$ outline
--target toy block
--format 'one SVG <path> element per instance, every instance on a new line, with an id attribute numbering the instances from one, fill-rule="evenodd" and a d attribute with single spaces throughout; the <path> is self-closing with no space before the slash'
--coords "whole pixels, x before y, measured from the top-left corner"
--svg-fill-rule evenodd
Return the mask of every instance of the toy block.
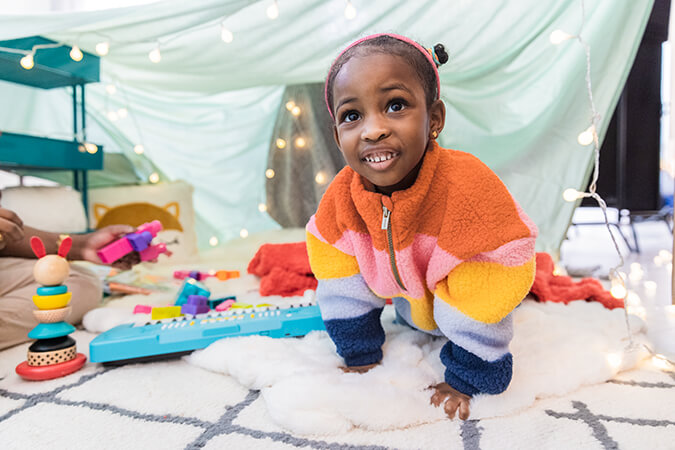
<path id="1" fill-rule="evenodd" d="M 189 314 L 193 315 L 206 313 L 210 311 L 210 309 L 207 303 L 207 297 L 199 295 L 189 295 L 188 298 L 187 303 L 181 306 L 181 312 L 184 314 Z"/>
<path id="2" fill-rule="evenodd" d="M 76 344 L 67 348 L 45 352 L 35 352 L 27 351 L 27 364 L 30 366 L 45 366 L 52 365 L 69 361 L 75 358 L 77 354 Z"/>
<path id="3" fill-rule="evenodd" d="M 158 232 L 162 230 L 162 223 L 158 220 L 154 220 L 151 222 L 145 223 L 139 226 L 136 231 L 138 233 L 142 233 L 146 231 L 150 232 L 150 233 L 154 238 Z"/>
<path id="4" fill-rule="evenodd" d="M 229 300 L 231 300 L 231 303 L 233 303 L 237 300 L 235 296 L 227 296 L 229 297 L 217 298 L 219 299 L 208 300 L 208 304 L 211 309 L 215 309 L 220 305 Z"/>
<path id="5" fill-rule="evenodd" d="M 98 251 L 97 250 L 97 254 L 101 260 L 105 264 L 110 264 L 114 262 L 124 256 L 133 251 L 133 248 L 127 238 L 124 237 L 120 239 L 109 244 Z"/>
<path id="6" fill-rule="evenodd" d="M 44 296 L 51 296 L 56 295 L 65 294 L 68 290 L 67 286 L 63 285 L 58 285 L 56 286 L 43 286 L 37 288 L 37 295 Z"/>
<path id="7" fill-rule="evenodd" d="M 216 306 L 215 305 L 215 310 L 218 311 L 225 311 L 229 310 L 236 301 L 236 298 L 232 297 L 233 298 L 219 299 L 220 300 L 224 300 Z"/>
<path id="8" fill-rule="evenodd" d="M 203 284 L 191 278 L 186 278 L 183 283 L 179 291 L 174 305 L 179 306 L 184 304 L 187 302 L 188 296 L 193 295 L 200 295 L 204 296 L 208 298 L 211 293 Z"/>
<path id="9" fill-rule="evenodd" d="M 216 276 L 220 281 L 224 281 L 235 278 L 239 278 L 241 273 L 237 270 L 231 271 L 222 270 L 220 270 L 216 272 Z"/>
<path id="10" fill-rule="evenodd" d="M 87 357 L 81 353 L 77 353 L 76 357 L 68 361 L 46 366 L 29 366 L 26 360 L 18 365 L 15 370 L 18 375 L 25 379 L 35 381 L 40 381 L 62 377 L 75 372 L 81 368 L 85 364 Z"/>
<path id="11" fill-rule="evenodd" d="M 145 231 L 141 233 L 130 233 L 125 236 L 129 242 L 133 250 L 140 252 L 146 249 L 151 243 L 153 238 L 152 234 L 148 231 Z"/>
<path id="12" fill-rule="evenodd" d="M 134 307 L 133 313 L 136 314 L 151 314 L 152 312 L 153 307 L 148 305 L 141 305 L 139 304 Z"/>
<path id="13" fill-rule="evenodd" d="M 41 310 L 46 310 L 57 309 L 66 307 L 69 303 L 72 297 L 72 292 L 67 292 L 63 294 L 45 296 L 37 295 L 33 295 L 33 301 L 36 306 Z"/>
<path id="14" fill-rule="evenodd" d="M 152 245 L 148 247 L 144 250 L 140 252 L 141 261 L 145 261 L 152 260 L 156 259 L 160 254 L 165 253 L 170 256 L 170 253 L 164 243 L 161 243 L 156 245 Z"/>
<path id="15" fill-rule="evenodd" d="M 52 323 L 61 322 L 65 320 L 71 311 L 71 306 L 67 306 L 63 308 L 53 309 L 40 310 L 40 309 L 32 311 L 35 318 L 41 323 Z"/>
<path id="16" fill-rule="evenodd" d="M 151 316 L 152 320 L 158 320 L 170 318 L 178 317 L 182 315 L 180 306 L 168 306 L 166 307 L 153 307 L 151 312 Z"/>
<path id="17" fill-rule="evenodd" d="M 56 338 L 48 339 L 43 339 L 35 342 L 29 347 L 28 351 L 33 352 L 49 352 L 57 350 L 60 350 L 74 346 L 76 343 L 72 337 L 68 336 L 64 336 Z"/>

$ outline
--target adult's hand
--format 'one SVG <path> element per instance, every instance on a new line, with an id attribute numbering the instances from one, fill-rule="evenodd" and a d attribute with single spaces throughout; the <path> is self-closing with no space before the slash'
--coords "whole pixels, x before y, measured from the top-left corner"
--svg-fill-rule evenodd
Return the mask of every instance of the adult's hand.
<path id="1" fill-rule="evenodd" d="M 24 238 L 23 222 L 13 211 L 0 207 L 0 250 L 4 248 L 7 244 L 20 241 Z M 0 190 L 0 200 L 2 194 Z"/>
<path id="2" fill-rule="evenodd" d="M 114 241 L 135 230 L 134 228 L 128 225 L 111 225 L 93 232 L 80 236 L 80 248 L 79 259 L 99 264 L 103 264 L 97 254 L 97 251 Z M 113 266 L 122 270 L 126 270 L 132 267 L 132 261 L 122 259 L 113 263 Z"/>

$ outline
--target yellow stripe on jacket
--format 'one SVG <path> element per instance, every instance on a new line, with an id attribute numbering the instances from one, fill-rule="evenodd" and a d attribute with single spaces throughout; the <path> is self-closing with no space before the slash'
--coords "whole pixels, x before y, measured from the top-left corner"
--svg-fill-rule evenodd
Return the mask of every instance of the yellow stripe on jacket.
<path id="1" fill-rule="evenodd" d="M 360 273 L 359 267 L 355 257 L 344 253 L 329 244 L 323 242 L 308 232 L 307 235 L 307 249 L 311 266 L 315 276 L 319 280 L 324 279 L 328 279 L 349 277 L 354 275 Z"/>

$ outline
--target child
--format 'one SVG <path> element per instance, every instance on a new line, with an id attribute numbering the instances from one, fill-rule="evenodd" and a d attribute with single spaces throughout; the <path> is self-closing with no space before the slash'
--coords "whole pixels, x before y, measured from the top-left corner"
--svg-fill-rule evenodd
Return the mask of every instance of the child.
<path id="1" fill-rule="evenodd" d="M 440 87 L 437 66 L 448 60 L 442 45 L 427 50 L 408 38 L 391 34 L 378 34 L 356 41 L 340 54 L 329 71 L 325 90 L 327 106 L 334 121 L 334 137 L 348 165 L 332 181 L 307 227 L 307 243 L 312 269 L 318 280 L 317 296 L 326 329 L 346 364 L 346 371 L 365 372 L 380 362 L 385 335 L 379 319 L 387 298 L 393 298 L 398 318 L 416 329 L 449 338 L 439 354 L 445 368 L 445 382 L 435 386 L 431 401 L 436 407 L 442 402 L 450 419 L 458 412 L 462 420 L 468 419 L 470 397 L 479 393 L 497 394 L 506 390 L 512 375 L 512 358 L 508 346 L 513 334 L 511 312 L 528 293 L 535 273 L 534 243 L 537 230 L 494 173 L 471 154 L 442 148 L 434 141 L 444 127 L 445 107 L 439 97 Z"/>

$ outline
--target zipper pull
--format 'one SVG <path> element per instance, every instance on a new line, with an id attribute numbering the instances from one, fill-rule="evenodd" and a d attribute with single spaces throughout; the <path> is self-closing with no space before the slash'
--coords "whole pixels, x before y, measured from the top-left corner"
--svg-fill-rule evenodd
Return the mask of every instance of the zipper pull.
<path id="1" fill-rule="evenodd" d="M 383 209 L 383 214 L 381 228 L 383 230 L 387 230 L 389 225 L 389 220 L 391 212 L 387 208 L 387 207 L 383 205 L 382 207 Z"/>

